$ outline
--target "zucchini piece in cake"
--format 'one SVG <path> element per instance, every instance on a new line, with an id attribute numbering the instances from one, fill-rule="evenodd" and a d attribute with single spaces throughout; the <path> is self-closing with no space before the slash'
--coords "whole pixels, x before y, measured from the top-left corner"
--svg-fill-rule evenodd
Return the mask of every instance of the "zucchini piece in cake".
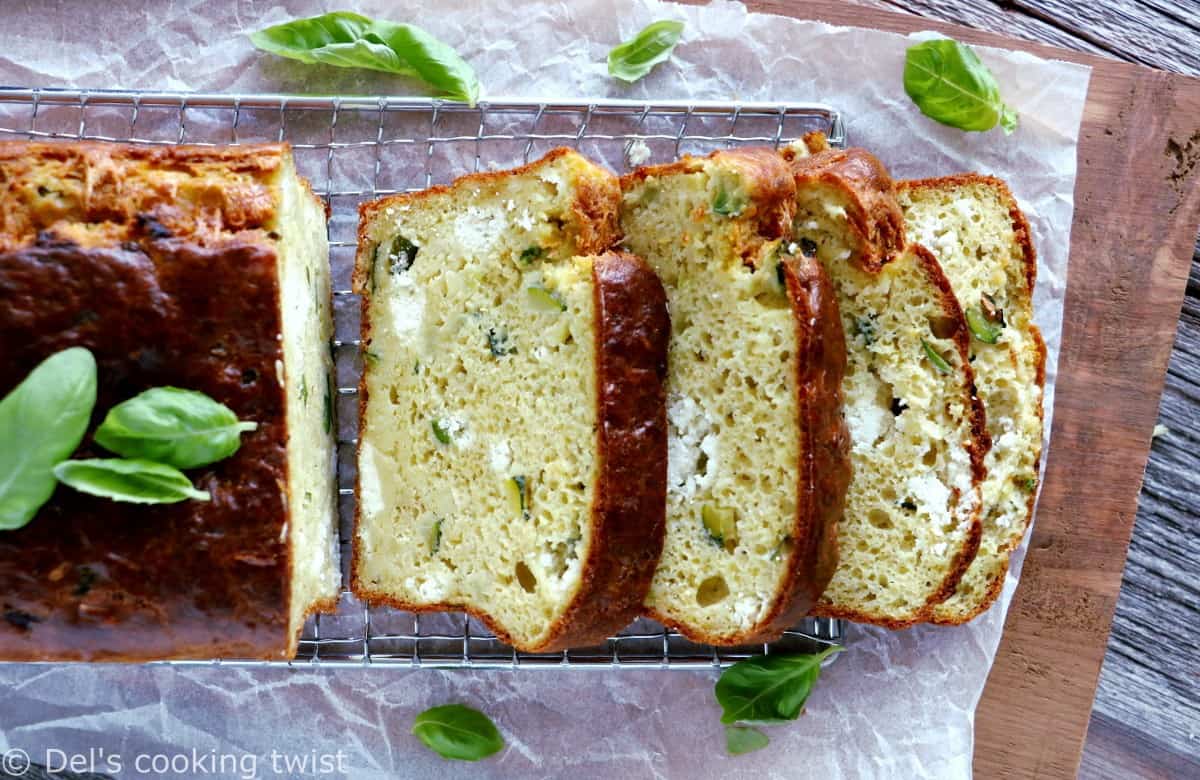
<path id="1" fill-rule="evenodd" d="M 898 198 L 909 234 L 936 255 L 963 307 L 971 333 L 970 358 L 993 446 L 984 461 L 988 474 L 982 485 L 983 529 L 980 550 L 957 586 L 953 596 L 933 609 L 933 622 L 955 624 L 966 622 L 987 609 L 1001 593 L 1011 553 L 1019 545 L 1032 518 L 1042 440 L 1042 404 L 1046 351 L 1038 328 L 1033 324 L 1032 297 L 1038 267 L 1027 221 L 1005 183 L 976 173 L 943 178 L 898 183 Z"/>
<path id="2" fill-rule="evenodd" d="M 665 408 L 662 388 L 669 324 L 663 291 L 657 277 L 635 256 L 606 251 L 617 238 L 618 185 L 614 176 L 563 148 L 516 170 L 465 176 L 451 186 L 382 199 L 362 206 L 355 287 L 363 296 L 363 345 L 368 354 L 360 392 L 359 507 L 355 537 L 354 590 L 362 599 L 415 611 L 462 610 L 481 617 L 502 640 L 526 651 L 547 651 L 599 642 L 636 617 L 661 549 L 666 465 Z"/>
<path id="3" fill-rule="evenodd" d="M 778 636 L 807 613 L 824 589 L 836 564 L 836 529 L 848 478 L 847 435 L 840 408 L 846 349 L 833 288 L 820 265 L 789 242 L 795 189 L 789 168 L 773 149 L 742 149 L 640 169 L 623 178 L 622 224 L 627 247 L 645 258 L 664 280 L 673 319 L 667 392 L 670 447 L 666 546 L 645 606 L 649 614 L 698 641 L 727 645 L 763 641 Z"/>
<path id="4" fill-rule="evenodd" d="M 0 396 L 6 393 L 47 356 L 72 345 L 89 348 L 98 362 L 98 395 L 91 428 L 115 405 L 153 387 L 172 386 L 205 393 L 258 427 L 242 436 L 236 455 L 187 473 L 212 499 L 157 505 L 119 503 L 60 487 L 26 526 L 0 533 L 0 582 L 5 620 L 0 622 L 0 658 L 27 660 L 129 660 L 233 658 L 290 659 L 307 614 L 334 607 L 339 590 L 330 380 L 331 294 L 324 207 L 296 172 L 288 146 L 151 148 L 93 143 L 0 143 Z M 87 436 L 74 458 L 111 458 Z"/>
<path id="5" fill-rule="evenodd" d="M 936 605 L 948 599 L 974 556 L 980 539 L 980 486 L 988 443 L 983 407 L 976 396 L 968 349 L 968 328 L 949 282 L 933 256 L 920 245 L 905 247 L 902 219 L 890 177 L 879 161 L 862 149 L 826 149 L 823 136 L 814 135 L 784 151 L 795 177 L 797 209 L 793 240 L 818 258 L 834 282 L 847 341 L 848 365 L 844 386 L 853 473 L 839 530 L 840 564 L 814 613 L 897 628 L 930 619 Z"/>

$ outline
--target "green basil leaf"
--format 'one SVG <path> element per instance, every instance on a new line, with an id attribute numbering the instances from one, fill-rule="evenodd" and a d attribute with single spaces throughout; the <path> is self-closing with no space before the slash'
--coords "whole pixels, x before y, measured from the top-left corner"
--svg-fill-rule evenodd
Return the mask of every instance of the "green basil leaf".
<path id="1" fill-rule="evenodd" d="M 740 755 L 758 750 L 768 746 L 769 738 L 765 733 L 753 727 L 737 726 L 728 725 L 725 730 L 727 752 L 731 755 Z"/>
<path id="2" fill-rule="evenodd" d="M 666 20 L 652 23 L 639 32 L 635 37 L 613 48 L 608 55 L 608 69 L 610 76 L 632 83 L 640 79 L 652 70 L 654 66 L 668 59 L 679 40 L 685 25 L 682 21 Z"/>
<path id="3" fill-rule="evenodd" d="M 95 359 L 90 351 L 81 347 L 74 347 L 59 352 L 45 359 L 19 384 L 0 401 L 0 531 L 21 528 L 33 519 L 39 508 L 49 500 L 55 489 L 54 466 L 71 455 L 85 435 L 96 399 L 97 371 Z"/>
<path id="4" fill-rule="evenodd" d="M 424 744 L 444 758 L 468 761 L 476 761 L 494 754 L 504 748 L 504 740 L 494 724 L 487 716 L 475 709 L 460 704 L 450 704 L 431 708 L 417 715 L 411 732 Z"/>
<path id="5" fill-rule="evenodd" d="M 925 354 L 939 374 L 950 374 L 952 370 L 950 365 L 946 360 L 929 342 L 922 338 L 921 343 Z"/>
<path id="6" fill-rule="evenodd" d="M 174 503 L 189 499 L 208 501 L 211 497 L 208 492 L 196 490 L 186 475 L 169 465 L 141 459 L 89 459 L 63 461 L 54 468 L 54 474 L 59 481 L 80 492 L 117 501 L 142 504 Z"/>
<path id="7" fill-rule="evenodd" d="M 1007 135 L 1017 126 L 1017 112 L 1002 101 L 998 85 L 993 75 L 970 47 L 950 39 L 934 39 L 907 48 L 903 80 L 906 93 L 925 115 L 941 123 L 967 131 L 987 131 L 1000 124 Z"/>
<path id="8" fill-rule="evenodd" d="M 150 389 L 112 408 L 95 434 L 96 441 L 105 448 L 124 457 L 157 461 L 182 469 L 204 466 L 224 459 L 234 454 L 240 448 L 240 433 L 256 430 L 257 423 L 239 421 L 232 410 L 202 393 L 170 387 Z"/>
<path id="9" fill-rule="evenodd" d="M 715 695 L 723 710 L 721 722 L 727 725 L 740 722 L 757 723 L 777 723 L 797 719 L 819 675 L 822 662 L 830 655 L 843 650 L 841 646 L 832 646 L 821 652 L 814 654 L 776 654 L 755 656 L 735 664 L 724 671 L 716 684 Z"/>
<path id="10" fill-rule="evenodd" d="M 249 38 L 256 47 L 270 53 L 312 64 L 317 63 L 340 67 L 369 69 L 407 76 L 416 76 L 434 88 L 440 97 L 467 102 L 473 106 L 479 97 L 480 86 L 474 70 L 452 48 L 416 26 L 375 20 L 351 12 L 335 12 L 283 23 L 252 33 Z"/>

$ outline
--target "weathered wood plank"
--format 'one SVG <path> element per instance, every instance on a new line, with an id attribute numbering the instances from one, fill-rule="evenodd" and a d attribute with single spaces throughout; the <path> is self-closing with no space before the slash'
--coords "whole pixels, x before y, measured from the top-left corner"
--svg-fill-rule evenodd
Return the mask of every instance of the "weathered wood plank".
<path id="1" fill-rule="evenodd" d="M 1103 2 L 1078 2 L 1074 0 L 1010 0 L 1013 8 L 1060 27 L 1084 40 L 1118 54 L 1125 58 L 1158 68 L 1192 75 L 1200 73 L 1200 55 L 1197 51 L 1195 29 L 1146 5 L 1128 0 L 1107 0 Z"/>
<path id="2" fill-rule="evenodd" d="M 904 11 L 929 18 L 1038 42 L 1096 54 L 1112 56 L 1111 51 L 1083 40 L 1067 31 L 1021 12 L 1011 10 L 993 2 L 965 2 L 961 0 L 869 0 L 869 4 L 888 10 Z"/>
<path id="3" fill-rule="evenodd" d="M 1189 0 L 1135 0 L 1136 4 L 1145 7 L 1174 19 L 1195 30 L 1200 31 L 1200 4 Z"/>
<path id="4" fill-rule="evenodd" d="M 1145 762 L 1150 745 L 1171 759 L 1162 765 L 1174 773 L 1162 775 L 1159 767 L 1128 776 L 1200 776 L 1200 709 L 1200 675 L 1196 666 L 1200 653 L 1200 524 L 1197 518 L 1196 480 L 1200 472 L 1200 296 L 1200 249 L 1192 268 L 1158 419 L 1169 431 L 1154 440 L 1140 500 L 1138 515 L 1084 753 L 1084 777 L 1117 777 L 1133 758 Z M 1180 771 L 1179 756 L 1193 757 L 1187 771 Z"/>
<path id="5" fill-rule="evenodd" d="M 1173 780 L 1200 776 L 1200 764 L 1193 755 L 1176 753 L 1126 723 L 1104 716 L 1096 716 L 1093 720 L 1089 735 L 1088 750 L 1084 756 L 1079 775 L 1081 780 Z"/>

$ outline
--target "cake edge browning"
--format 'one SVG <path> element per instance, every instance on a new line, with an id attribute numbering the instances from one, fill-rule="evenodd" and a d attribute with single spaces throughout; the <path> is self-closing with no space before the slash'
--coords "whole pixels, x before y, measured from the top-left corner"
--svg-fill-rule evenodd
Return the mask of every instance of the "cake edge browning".
<path id="1" fill-rule="evenodd" d="M 903 214 L 892 193 L 895 187 L 889 172 L 875 156 L 860 148 L 838 150 L 828 147 L 824 134 L 810 133 L 803 139 L 809 149 L 818 153 L 807 156 L 799 155 L 793 148 L 786 148 L 780 153 L 790 165 L 797 187 L 806 182 L 818 182 L 837 188 L 848 196 L 850 205 L 846 215 L 848 225 L 865 251 L 858 263 L 865 272 L 874 273 L 905 249 L 906 243 Z"/>
<path id="2" fill-rule="evenodd" d="M 575 596 L 534 652 L 547 652 L 599 643 L 639 616 L 665 541 L 667 434 L 665 384 L 670 327 L 665 291 L 656 274 L 639 257 L 623 252 L 609 252 L 593 260 L 599 427 L 597 431 L 598 479 L 592 505 L 593 529 L 586 562 L 581 571 L 581 582 Z"/>
<path id="3" fill-rule="evenodd" d="M 638 257 L 624 252 L 609 252 L 593 259 L 592 276 L 596 306 L 598 479 L 592 506 L 592 531 L 586 563 L 581 567 L 579 586 L 564 610 L 537 645 L 520 644 L 492 615 L 467 603 L 413 603 L 367 586 L 360 577 L 361 543 L 355 533 L 351 583 L 355 595 L 373 605 L 384 605 L 414 613 L 460 611 L 479 619 L 503 642 L 525 652 L 549 652 L 600 642 L 639 615 L 661 552 L 665 530 L 667 429 L 664 386 L 670 328 L 665 292 L 656 274 Z M 360 426 L 367 400 L 363 397 L 360 406 Z"/>
<path id="4" fill-rule="evenodd" d="M 896 182 L 898 189 L 909 190 L 958 186 L 985 185 L 996 189 L 1007 204 L 1015 241 L 1021 249 L 1024 279 L 1026 284 L 1023 294 L 1032 300 L 1037 278 L 1037 253 L 1033 244 L 1031 227 L 1006 182 L 994 176 L 972 173 L 963 173 L 948 176 Z M 971 610 L 952 617 L 935 613 L 930 621 L 939 625 L 962 625 L 987 611 L 1002 593 L 1005 577 L 992 579 L 986 592 Z M 1038 408 L 1038 416 L 1044 426 L 1044 395 L 1047 349 L 1044 339 L 1039 328 L 1031 322 L 1029 326 L 1029 335 L 1033 341 L 1033 347 L 1038 353 L 1036 360 L 1036 383 L 1043 391 L 1043 405 Z M 1033 520 L 1037 493 L 1032 491 L 1027 501 L 1027 510 L 1020 534 L 1013 534 L 1006 546 L 1008 556 L 1019 547 Z M 1040 471 L 1042 449 L 1039 445 L 1038 457 L 1034 461 L 1035 470 Z"/>
<path id="5" fill-rule="evenodd" d="M 980 485 L 986 473 L 984 459 L 991 445 L 990 437 L 987 431 L 984 407 L 975 389 L 974 376 L 969 359 L 969 332 L 960 305 L 944 272 L 932 253 L 920 244 L 910 244 L 909 249 L 920 264 L 924 275 L 939 292 L 942 310 L 955 329 L 952 336 L 966 380 L 971 439 L 965 446 L 970 458 L 975 501 L 966 538 L 943 580 L 928 597 L 924 606 L 909 618 L 901 620 L 819 602 L 812 614 L 819 617 L 844 619 L 894 629 L 901 629 L 930 621 L 935 607 L 953 595 L 959 582 L 974 559 L 982 538 L 981 503 L 979 493 Z"/>
<path id="6" fill-rule="evenodd" d="M 597 180 L 579 180 L 577 195 L 571 209 L 577 220 L 579 235 L 575 254 L 579 256 L 598 255 L 607 251 L 621 240 L 619 224 L 620 189 L 615 176 L 568 147 L 557 147 L 535 161 L 510 169 L 472 173 L 460 177 L 445 185 L 436 185 L 420 191 L 400 193 L 361 203 L 358 208 L 359 217 L 356 235 L 357 242 L 355 263 L 352 275 L 352 288 L 361 295 L 368 291 L 371 262 L 365 251 L 374 245 L 369 234 L 371 225 L 386 210 L 439 195 L 452 195 L 458 189 L 531 173 L 564 157 L 575 156 L 605 176 L 597 177 L 607 180 L 608 187 Z M 364 296 L 363 309 L 365 316 L 367 302 Z M 364 338 L 366 326 L 364 318 Z"/>

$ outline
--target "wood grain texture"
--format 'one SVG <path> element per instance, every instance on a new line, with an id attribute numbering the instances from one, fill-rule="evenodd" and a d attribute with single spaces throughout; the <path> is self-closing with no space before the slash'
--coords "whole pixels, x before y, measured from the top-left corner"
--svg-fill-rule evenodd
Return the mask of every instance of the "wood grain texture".
<path id="1" fill-rule="evenodd" d="M 1065 329 L 1054 429 L 1041 503 L 1022 582 L 1009 615 L 1000 651 L 977 715 L 975 768 L 979 777 L 1072 777 L 1076 774 L 1132 528 L 1139 487 L 1200 216 L 1200 187 L 1196 186 L 1200 154 L 1200 82 L 1117 62 L 868 8 L 823 2 L 796 5 L 778 0 L 752 2 L 754 9 L 903 32 L 931 28 L 968 42 L 1025 49 L 1041 55 L 1087 63 L 1094 68 L 1081 136 Z M 1070 34 L 1061 24 L 1025 19 L 1021 29 L 1032 36 L 1051 28 Z M 979 9 L 988 3 L 972 3 L 971 12 L 1004 19 L 1003 9 Z M 1101 37 L 1089 48 L 1108 50 Z"/>

